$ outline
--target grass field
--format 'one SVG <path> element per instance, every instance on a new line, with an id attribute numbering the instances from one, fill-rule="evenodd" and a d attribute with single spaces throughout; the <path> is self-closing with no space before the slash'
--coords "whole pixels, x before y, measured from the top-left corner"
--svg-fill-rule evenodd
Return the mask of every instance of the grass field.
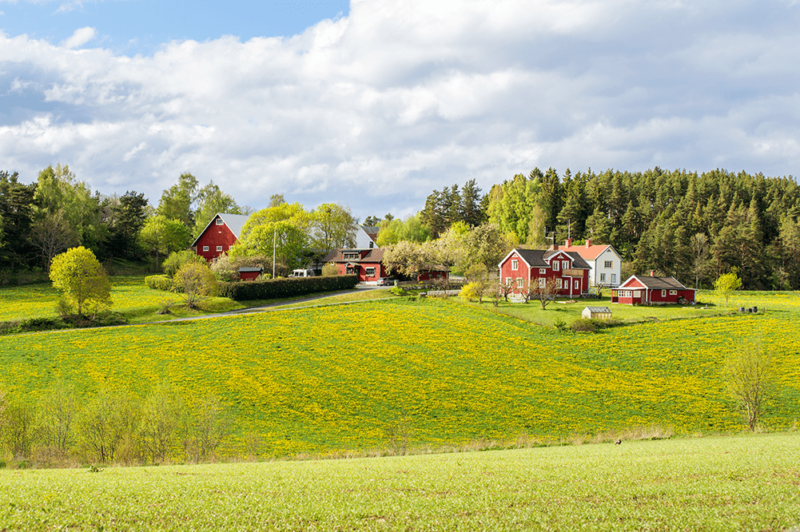
<path id="1" fill-rule="evenodd" d="M 493 530 L 607 530 L 778 531 L 800 526 L 800 433 L 740 437 L 684 439 L 489 452 L 346 460 L 161 467 L 109 468 L 94 474 L 86 470 L 0 471 L 0 526 L 9 531 L 84 530 L 369 530 Z"/>
<path id="2" fill-rule="evenodd" d="M 800 340 L 796 335 L 800 296 L 796 294 L 741 294 L 748 306 L 768 307 L 765 315 L 739 315 L 649 323 L 612 329 L 591 336 L 560 333 L 491 311 L 491 305 L 478 308 L 447 301 L 382 301 L 158 325 L 146 325 L 116 329 L 73 331 L 0 338 L 0 387 L 34 399 L 59 378 L 75 384 L 86 396 L 102 388 L 129 389 L 143 395 L 159 381 L 170 382 L 188 399 L 210 392 L 222 398 L 237 418 L 237 432 L 223 452 L 243 455 L 244 439 L 254 436 L 261 440 L 260 455 L 275 456 L 387 447 L 387 432 L 400 423 L 409 424 L 414 445 L 444 446 L 485 439 L 512 440 L 522 433 L 549 440 L 650 425 L 668 428 L 679 434 L 738 431 L 744 425 L 724 392 L 720 374 L 721 363 L 741 338 L 759 338 L 774 355 L 780 389 L 763 419 L 768 428 L 791 428 L 800 416 Z"/>

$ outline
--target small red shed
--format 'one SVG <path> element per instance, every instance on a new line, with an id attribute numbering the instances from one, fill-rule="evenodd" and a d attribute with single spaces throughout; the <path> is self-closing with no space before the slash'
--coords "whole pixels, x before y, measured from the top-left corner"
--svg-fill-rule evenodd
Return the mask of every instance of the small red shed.
<path id="1" fill-rule="evenodd" d="M 242 267 L 238 269 L 239 275 L 241 281 L 249 280 L 253 280 L 257 279 L 259 275 L 263 274 L 263 267 Z"/>
<path id="2" fill-rule="evenodd" d="M 242 215 L 218 213 L 214 217 L 191 245 L 197 254 L 205 258 L 207 262 L 212 262 L 223 253 L 227 253 L 231 247 L 235 244 L 239 237 L 241 230 L 249 218 L 249 215 Z"/>
<path id="3" fill-rule="evenodd" d="M 612 291 L 612 303 L 628 304 L 632 305 L 643 304 L 654 304 L 659 305 L 684 303 L 695 303 L 696 290 L 686 287 L 673 277 L 656 277 L 651 270 L 650 276 L 632 276 Z"/>

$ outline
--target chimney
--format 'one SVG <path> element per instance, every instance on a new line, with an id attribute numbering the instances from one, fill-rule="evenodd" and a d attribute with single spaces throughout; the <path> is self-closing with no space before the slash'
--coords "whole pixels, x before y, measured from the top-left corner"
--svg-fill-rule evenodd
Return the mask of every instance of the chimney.
<path id="1" fill-rule="evenodd" d="M 568 248 L 572 246 L 572 240 L 571 238 L 567 238 L 565 242 L 565 246 Z"/>
<path id="2" fill-rule="evenodd" d="M 556 243 L 554 238 L 553 249 L 553 250 L 557 250 L 559 249 L 558 246 L 557 241 Z"/>
<path id="3" fill-rule="evenodd" d="M 592 240 L 591 239 L 587 239 L 586 242 L 586 248 L 590 248 L 592 244 Z"/>
<path id="4" fill-rule="evenodd" d="M 655 277 L 655 271 L 653 270 L 650 271 L 650 276 L 653 277 Z"/>

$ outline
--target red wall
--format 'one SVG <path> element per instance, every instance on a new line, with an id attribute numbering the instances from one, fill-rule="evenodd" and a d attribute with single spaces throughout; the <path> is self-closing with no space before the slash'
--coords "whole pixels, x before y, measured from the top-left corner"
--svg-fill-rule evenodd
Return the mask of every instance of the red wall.
<path id="1" fill-rule="evenodd" d="M 240 280 L 254 280 L 261 274 L 258 272 L 239 272 Z"/>
<path id="2" fill-rule="evenodd" d="M 212 221 L 211 225 L 207 229 L 199 238 L 196 245 L 196 253 L 204 258 L 209 262 L 223 253 L 227 253 L 230 247 L 235 244 L 237 239 L 226 225 L 216 225 L 216 221 Z M 222 246 L 222 251 L 216 251 L 217 246 Z M 208 246 L 208 251 L 203 251 L 204 246 Z"/>
<path id="3" fill-rule="evenodd" d="M 354 265 L 358 267 L 359 282 L 376 281 L 382 277 L 388 277 L 382 263 L 358 263 Z M 340 274 L 345 275 L 347 263 L 337 263 Z M 366 276 L 366 268 L 370 267 L 375 267 L 375 276 Z"/>
<path id="4" fill-rule="evenodd" d="M 511 276 L 515 294 L 520 292 L 516 287 L 516 279 L 520 277 L 524 280 L 523 282 L 527 284 L 529 279 L 534 283 L 538 283 L 538 279 L 540 278 L 539 269 L 534 267 L 532 273 L 527 265 L 518 254 L 515 253 L 510 256 L 500 266 L 501 282 L 505 283 L 507 278 Z M 572 296 L 578 296 L 589 289 L 589 270 L 583 270 L 583 278 L 566 277 L 562 277 L 563 270 L 560 266 L 559 271 L 553 271 L 552 268 L 545 268 L 546 272 L 543 277 L 547 279 L 556 278 L 561 278 L 563 283 L 569 282 L 572 286 Z M 564 284 L 558 295 L 563 296 L 570 296 L 570 286 Z M 568 260 L 571 268 L 573 260 L 567 256 L 559 256 L 558 261 Z M 519 260 L 519 270 L 512 270 L 512 260 Z M 574 281 L 579 280 L 579 288 L 574 288 Z"/>

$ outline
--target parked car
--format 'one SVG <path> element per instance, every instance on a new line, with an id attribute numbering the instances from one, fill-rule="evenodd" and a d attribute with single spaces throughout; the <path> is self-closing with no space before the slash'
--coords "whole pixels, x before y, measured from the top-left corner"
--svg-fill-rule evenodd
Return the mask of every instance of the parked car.
<path id="1" fill-rule="evenodd" d="M 395 278 L 391 277 L 386 277 L 382 278 L 378 278 L 377 285 L 382 286 L 389 286 L 394 284 L 395 280 Z"/>
<path id="2" fill-rule="evenodd" d="M 289 275 L 289 277 L 314 277 L 315 275 L 314 271 L 311 269 L 294 269 Z"/>

